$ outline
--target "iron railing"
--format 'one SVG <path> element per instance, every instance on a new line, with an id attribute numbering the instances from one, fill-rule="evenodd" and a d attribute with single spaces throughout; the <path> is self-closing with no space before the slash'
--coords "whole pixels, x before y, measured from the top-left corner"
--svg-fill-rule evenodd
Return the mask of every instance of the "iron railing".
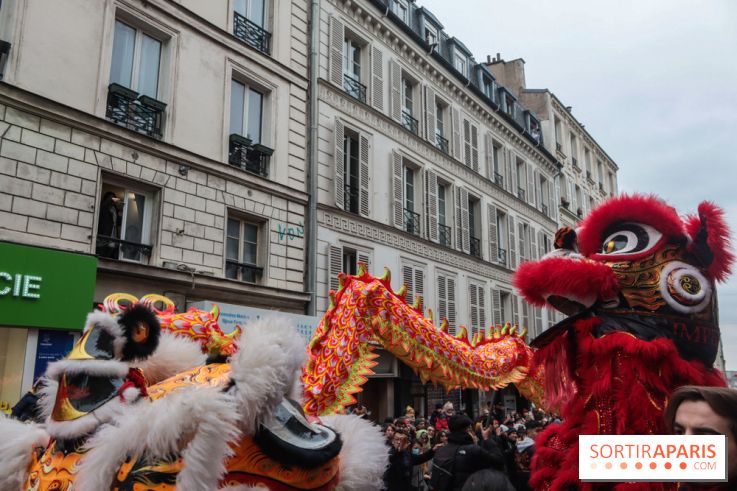
<path id="1" fill-rule="evenodd" d="M 229 163 L 244 170 L 264 177 L 268 177 L 269 171 L 269 162 L 274 150 L 260 144 L 252 144 L 250 140 L 237 134 L 231 134 L 229 141 Z"/>
<path id="2" fill-rule="evenodd" d="M 503 187 L 504 181 L 503 177 L 500 173 L 496 172 L 494 172 L 494 181 L 499 187 Z"/>
<path id="3" fill-rule="evenodd" d="M 449 153 L 449 141 L 441 135 L 440 134 L 436 134 L 436 147 L 443 152 L 447 154 Z"/>
<path id="4" fill-rule="evenodd" d="M 507 250 L 499 247 L 498 251 L 498 255 L 497 262 L 502 265 L 506 265 L 507 263 Z"/>
<path id="5" fill-rule="evenodd" d="M 545 204 L 541 204 L 541 209 L 543 214 L 547 216 L 548 214 L 548 206 Z"/>
<path id="6" fill-rule="evenodd" d="M 132 130 L 137 131 L 152 137 L 161 137 L 163 114 L 167 105 L 148 96 L 140 95 L 134 91 L 116 83 L 109 84 L 106 112 L 106 118 L 120 125 Z"/>
<path id="7" fill-rule="evenodd" d="M 439 241 L 442 246 L 451 247 L 452 243 L 452 230 L 450 226 L 446 225 L 438 224 L 439 234 Z"/>
<path id="8" fill-rule="evenodd" d="M 256 49 L 266 54 L 270 54 L 270 44 L 271 34 L 260 26 L 251 21 L 241 14 L 234 12 L 234 25 L 233 29 L 234 36 Z"/>
<path id="9" fill-rule="evenodd" d="M 345 91 L 351 96 L 360 101 L 364 103 L 366 102 L 366 86 L 362 84 L 359 80 L 348 74 L 344 74 L 344 79 L 343 86 Z"/>
<path id="10" fill-rule="evenodd" d="M 558 151 L 562 151 L 562 144 L 560 142 L 556 142 L 556 150 Z"/>
<path id="11" fill-rule="evenodd" d="M 574 157 L 572 157 L 572 165 L 575 167 L 581 169 L 578 166 L 578 162 L 576 158 Z"/>
<path id="12" fill-rule="evenodd" d="M 353 186 L 349 184 L 345 184 L 344 197 L 344 210 L 355 213 L 359 213 L 359 202 L 360 192 L 358 186 Z"/>
<path id="13" fill-rule="evenodd" d="M 96 241 L 96 254 L 99 256 L 114 259 L 124 259 L 134 261 L 142 262 L 143 258 L 150 257 L 152 250 L 152 246 L 145 244 L 134 242 L 108 236 L 98 235 Z"/>
<path id="14" fill-rule="evenodd" d="M 518 187 L 517 194 L 518 198 L 521 200 L 525 201 L 525 189 Z"/>
<path id="15" fill-rule="evenodd" d="M 412 234 L 419 235 L 421 231 L 420 215 L 406 208 L 402 211 L 404 211 L 404 223 L 406 231 Z"/>
<path id="16" fill-rule="evenodd" d="M 411 113 L 408 110 L 404 109 L 402 111 L 402 125 L 408 130 L 415 134 L 418 134 L 418 120 L 413 117 Z"/>
<path id="17" fill-rule="evenodd" d="M 480 258 L 482 257 L 481 252 L 481 240 L 478 238 L 471 236 L 470 237 L 470 254 L 473 256 Z"/>
<path id="18" fill-rule="evenodd" d="M 233 279 L 237 279 L 244 282 L 251 283 L 256 283 L 263 272 L 263 268 L 253 264 L 241 263 L 228 259 L 226 262 L 226 277 Z"/>

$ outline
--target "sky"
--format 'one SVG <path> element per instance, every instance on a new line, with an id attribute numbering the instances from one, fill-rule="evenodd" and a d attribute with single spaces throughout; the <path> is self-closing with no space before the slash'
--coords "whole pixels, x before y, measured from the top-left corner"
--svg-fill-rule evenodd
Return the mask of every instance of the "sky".
<path id="1" fill-rule="evenodd" d="M 699 202 L 710 199 L 725 209 L 732 231 L 737 230 L 737 0 L 417 0 L 435 14 L 449 35 L 457 37 L 471 50 L 478 62 L 500 53 L 504 60 L 524 58 L 527 88 L 547 88 L 557 95 L 620 168 L 618 175 L 620 192 L 645 192 L 659 195 L 684 214 L 695 212 Z M 735 276 L 718 286 L 720 321 L 727 370 L 737 370 L 737 267 Z"/>

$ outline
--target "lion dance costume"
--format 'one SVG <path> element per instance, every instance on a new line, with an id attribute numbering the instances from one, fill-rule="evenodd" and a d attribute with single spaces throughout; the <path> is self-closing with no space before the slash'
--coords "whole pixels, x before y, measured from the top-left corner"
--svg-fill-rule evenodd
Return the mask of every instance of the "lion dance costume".
<path id="1" fill-rule="evenodd" d="M 675 210 L 656 198 L 636 195 L 612 199 L 591 212 L 577 232 L 565 228 L 556 233 L 555 250 L 538 261 L 522 264 L 515 275 L 516 286 L 531 304 L 556 308 L 570 316 L 534 340 L 535 362 L 544 365 L 547 403 L 561 407 L 564 423 L 547 428 L 537 439 L 530 484 L 537 490 L 596 489 L 670 489 L 671 484 L 647 483 L 598 484 L 578 482 L 578 435 L 583 434 L 661 434 L 665 431 L 662 413 L 672 390 L 684 385 L 725 386 L 723 375 L 713 367 L 720 338 L 718 324 L 715 282 L 727 279 L 733 259 L 728 244 L 729 233 L 721 210 L 709 202 L 700 204 L 697 215 L 681 219 Z"/>

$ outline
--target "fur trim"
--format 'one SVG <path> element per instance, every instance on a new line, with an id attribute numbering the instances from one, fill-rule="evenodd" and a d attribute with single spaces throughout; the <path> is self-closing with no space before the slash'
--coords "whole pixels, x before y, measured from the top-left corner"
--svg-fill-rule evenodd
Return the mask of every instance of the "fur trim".
<path id="1" fill-rule="evenodd" d="M 139 359 L 144 359 L 153 353 L 156 349 L 158 345 L 161 328 L 158 318 L 149 308 L 142 304 L 136 304 L 125 310 L 116 320 L 121 327 L 125 338 L 125 343 L 122 350 L 122 360 L 127 361 Z M 144 325 L 147 329 L 147 334 L 144 340 L 137 341 L 135 338 L 135 332 L 139 325 Z"/>
<path id="2" fill-rule="evenodd" d="M 731 246 L 730 231 L 725 219 L 723 209 L 710 202 L 702 202 L 698 208 L 698 216 L 691 216 L 687 217 L 686 229 L 692 240 L 689 250 L 701 261 L 707 272 L 714 280 L 724 282 L 731 273 L 735 257 Z"/>
<path id="3" fill-rule="evenodd" d="M 101 311 L 96 310 L 87 315 L 84 332 L 88 331 L 95 325 L 99 326 L 114 337 L 113 346 L 115 358 L 120 359 L 125 342 L 123 331 L 121 327 L 112 315 Z"/>
<path id="4" fill-rule="evenodd" d="M 40 410 L 40 416 L 43 421 L 46 421 L 50 416 L 53 410 L 55 404 L 56 394 L 58 390 L 58 381 L 48 378 L 47 377 L 38 392 L 39 398 L 37 404 Z"/>
<path id="5" fill-rule="evenodd" d="M 578 232 L 578 245 L 581 252 L 587 256 L 598 252 L 602 243 L 604 231 L 611 225 L 618 222 L 633 221 L 647 224 L 652 226 L 669 238 L 685 237 L 687 232 L 676 210 L 655 196 L 634 194 L 632 195 L 624 195 L 608 200 L 592 211 L 583 222 Z"/>
<path id="6" fill-rule="evenodd" d="M 224 488 L 219 488 L 220 491 L 264 491 L 269 489 L 264 485 L 253 486 L 243 485 L 238 485 L 234 486 L 228 486 Z"/>
<path id="7" fill-rule="evenodd" d="M 556 295 L 572 299 L 585 299 L 589 298 L 606 300 L 616 297 L 619 291 L 619 284 L 611 268 L 604 264 L 591 261 L 554 257 L 548 259 L 526 262 L 519 266 L 514 276 L 514 286 L 520 291 L 527 301 L 537 306 L 545 306 L 548 295 Z"/>
<path id="8" fill-rule="evenodd" d="M 30 464 L 34 449 L 45 448 L 49 441 L 49 435 L 43 428 L 35 424 L 23 423 L 6 416 L 0 415 L 0 434 L 2 438 L 0 445 L 0 490 L 20 490 L 26 480 L 28 468 Z"/>
<path id="9" fill-rule="evenodd" d="M 176 335 L 167 331 L 162 331 L 158 347 L 154 353 L 146 359 L 131 364 L 142 370 L 148 384 L 152 385 L 168 378 L 176 374 L 205 364 L 208 355 L 203 354 L 198 343 L 186 337 Z"/>
<path id="10" fill-rule="evenodd" d="M 62 359 L 48 364 L 45 377 L 58 381 L 63 373 L 72 374 L 83 373 L 96 376 L 125 377 L 128 373 L 130 366 L 124 362 L 113 360 L 74 360 Z"/>
<path id="11" fill-rule="evenodd" d="M 336 430 L 342 437 L 344 444 L 340 456 L 340 465 L 339 469 L 340 481 L 335 491 L 372 491 L 382 488 L 382 478 L 388 464 L 388 455 L 385 437 L 381 433 L 379 427 L 366 420 L 354 415 L 335 415 L 321 417 L 322 422 Z"/>
<path id="12" fill-rule="evenodd" d="M 288 319 L 281 317 L 269 317 L 250 324 L 244 329 L 238 343 L 238 352 L 231 357 L 231 380 L 236 384 L 233 393 L 238 400 L 238 408 L 241 428 L 246 435 L 253 435 L 257 426 L 264 416 L 272 414 L 275 408 L 294 386 L 295 382 L 301 375 L 301 371 L 306 355 L 306 345 L 303 339 L 298 335 Z"/>
<path id="13" fill-rule="evenodd" d="M 108 488 L 119 467 L 129 455 L 143 451 L 146 458 L 159 459 L 182 453 L 184 467 L 177 477 L 177 489 L 184 491 L 217 489 L 219 481 L 225 472 L 225 459 L 233 453 L 228 443 L 234 441 L 239 437 L 234 400 L 218 388 L 194 388 L 175 392 L 151 403 L 142 403 L 132 407 L 112 425 L 103 426 L 85 445 L 89 450 L 80 464 L 76 489 L 80 491 L 95 491 Z"/>
<path id="14" fill-rule="evenodd" d="M 45 425 L 48 432 L 53 438 L 60 439 L 72 439 L 80 437 L 93 432 L 101 425 L 112 421 L 129 410 L 132 403 L 137 399 L 140 393 L 139 389 L 131 388 L 124 391 L 124 401 L 116 394 L 113 399 L 91 412 L 79 418 L 68 421 L 56 421 L 48 417 L 45 421 Z"/>

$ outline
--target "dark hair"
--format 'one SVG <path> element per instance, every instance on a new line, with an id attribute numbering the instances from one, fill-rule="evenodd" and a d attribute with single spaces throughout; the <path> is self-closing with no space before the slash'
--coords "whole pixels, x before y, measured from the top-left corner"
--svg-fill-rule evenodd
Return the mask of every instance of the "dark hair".
<path id="1" fill-rule="evenodd" d="M 669 433 L 673 433 L 676 412 L 682 403 L 686 401 L 705 401 L 715 413 L 727 419 L 729 428 L 732 434 L 728 436 L 733 439 L 737 439 L 737 390 L 727 388 L 713 387 L 684 386 L 673 392 L 664 415 L 666 427 Z"/>
<path id="2" fill-rule="evenodd" d="M 463 486 L 461 491 L 515 491 L 515 489 L 506 475 L 501 472 L 488 469 L 482 469 L 470 475 Z"/>

